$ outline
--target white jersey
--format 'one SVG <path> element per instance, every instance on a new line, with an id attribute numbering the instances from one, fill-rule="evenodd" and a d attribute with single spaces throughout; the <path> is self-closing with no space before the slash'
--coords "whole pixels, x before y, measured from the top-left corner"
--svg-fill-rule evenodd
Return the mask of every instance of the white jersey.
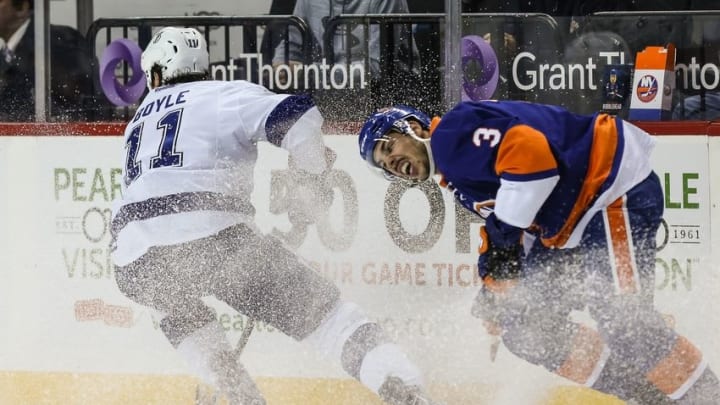
<path id="1" fill-rule="evenodd" d="M 177 244 L 209 236 L 238 223 L 252 221 L 254 211 L 250 199 L 253 188 L 253 175 L 258 153 L 257 141 L 266 141 L 287 149 L 301 169 L 315 173 L 325 170 L 324 150 L 321 130 L 322 117 L 308 97 L 275 94 L 262 87 L 246 81 L 200 81 L 161 87 L 150 91 L 127 126 L 124 134 L 125 152 L 123 167 L 122 197 L 113 203 L 113 262 L 121 267 L 138 258 L 152 246 Z"/>

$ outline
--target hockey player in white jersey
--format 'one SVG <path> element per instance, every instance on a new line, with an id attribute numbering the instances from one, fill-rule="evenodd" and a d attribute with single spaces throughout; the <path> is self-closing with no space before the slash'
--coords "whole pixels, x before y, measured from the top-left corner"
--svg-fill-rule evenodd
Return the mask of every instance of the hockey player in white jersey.
<path id="1" fill-rule="evenodd" d="M 326 206 L 333 193 L 322 187 L 322 175 L 331 168 L 335 155 L 324 146 L 321 132 L 322 116 L 308 97 L 276 94 L 247 81 L 207 81 L 209 60 L 204 38 L 196 29 L 167 27 L 156 33 L 142 55 L 141 64 L 151 89 L 125 130 L 124 181 L 121 199 L 114 201 L 112 227 L 113 238 L 112 255 L 118 287 L 128 298 L 164 313 L 159 328 L 197 375 L 220 390 L 230 404 L 264 404 L 261 394 L 236 357 L 214 312 L 200 298 L 211 295 L 251 318 L 266 322 L 289 336 L 313 346 L 318 352 L 340 363 L 345 371 L 391 404 L 432 404 L 424 393 L 420 372 L 407 357 L 357 305 L 341 300 L 338 288 L 308 267 L 278 240 L 260 233 L 253 225 L 254 209 L 250 200 L 253 184 L 253 170 L 258 158 L 257 142 L 265 141 L 288 150 L 298 181 L 315 188 L 313 205 Z"/>

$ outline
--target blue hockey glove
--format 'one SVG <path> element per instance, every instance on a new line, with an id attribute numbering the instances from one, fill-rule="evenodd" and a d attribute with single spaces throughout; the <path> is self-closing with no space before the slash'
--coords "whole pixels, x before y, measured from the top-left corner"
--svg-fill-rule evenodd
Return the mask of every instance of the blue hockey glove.
<path id="1" fill-rule="evenodd" d="M 479 248 L 478 269 L 479 275 L 487 287 L 491 289 L 503 289 L 514 284 L 516 279 L 523 275 L 523 262 L 522 229 L 509 226 L 497 220 L 493 213 L 487 219 L 485 225 L 480 227 L 480 234 L 481 244 Z"/>

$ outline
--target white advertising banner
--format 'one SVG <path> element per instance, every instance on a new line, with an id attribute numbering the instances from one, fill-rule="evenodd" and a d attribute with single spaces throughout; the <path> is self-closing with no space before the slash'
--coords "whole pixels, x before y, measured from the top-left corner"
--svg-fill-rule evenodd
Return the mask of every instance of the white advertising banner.
<path id="1" fill-rule="evenodd" d="M 665 211 L 663 225 L 658 233 L 658 253 L 656 261 L 656 306 L 663 312 L 673 317 L 678 331 L 684 334 L 700 347 L 711 364 L 720 365 L 720 347 L 714 337 L 720 332 L 720 314 L 713 304 L 720 289 L 720 277 L 712 265 L 712 248 L 711 237 L 712 233 L 711 220 L 711 206 L 719 200 L 711 198 L 711 171 L 708 148 L 708 137 L 678 136 L 660 136 L 658 145 L 653 155 L 653 166 L 663 185 L 665 196 Z"/>
<path id="2" fill-rule="evenodd" d="M 327 136 L 327 142 L 339 155 L 333 176 L 336 200 L 324 220 L 305 229 L 293 229 L 287 218 L 287 205 L 282 196 L 286 186 L 281 175 L 287 168 L 287 155 L 281 150 L 262 144 L 253 198 L 259 227 L 295 246 L 312 267 L 336 283 L 347 299 L 358 303 L 377 319 L 408 352 L 433 384 L 465 390 L 459 397 L 473 399 L 473 390 L 492 390 L 496 398 L 505 392 L 534 394 L 566 383 L 535 367 L 525 364 L 501 348 L 495 363 L 489 359 L 491 340 L 479 322 L 468 314 L 480 282 L 476 275 L 478 219 L 459 208 L 436 185 L 409 189 L 388 183 L 371 173 L 357 154 L 356 136 Z M 0 241 L 5 280 L 0 286 L 0 371 L 185 375 L 186 368 L 157 328 L 157 315 L 125 298 L 115 287 L 108 251 L 110 203 L 120 192 L 123 147 L 121 137 L 52 136 L 48 137 L 0 137 L 0 220 L 3 230 Z M 708 136 L 662 136 L 652 162 L 665 188 L 665 225 L 658 234 L 657 306 L 675 319 L 678 329 L 701 347 L 712 365 L 720 368 L 720 352 L 717 340 L 720 318 L 712 303 L 720 284 L 711 263 L 713 229 L 718 229 L 718 190 L 711 194 L 711 172 L 718 173 L 717 158 L 720 154 L 717 142 L 709 144 L 716 161 L 709 160 Z M 253 375 L 261 377 L 346 378 L 339 366 L 318 358 L 311 350 L 266 325 L 258 324 L 242 357 Z M 237 338 L 246 320 L 223 304 L 209 299 L 232 338 Z M 513 384 L 522 373 L 524 384 Z"/>
<path id="3" fill-rule="evenodd" d="M 720 269 L 720 183 L 717 179 L 717 176 L 711 176 L 710 191 L 711 220 L 710 225 L 712 230 L 714 230 L 711 234 L 711 246 L 715 247 L 712 251 L 712 258 L 713 270 L 717 273 Z M 720 173 L 720 137 L 715 136 L 709 138 L 709 167 L 710 173 Z"/>

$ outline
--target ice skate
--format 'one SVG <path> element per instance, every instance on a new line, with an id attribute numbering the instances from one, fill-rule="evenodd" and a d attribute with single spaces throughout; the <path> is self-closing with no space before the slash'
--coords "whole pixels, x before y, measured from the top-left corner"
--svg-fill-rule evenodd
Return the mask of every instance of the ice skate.
<path id="1" fill-rule="evenodd" d="M 379 390 L 379 395 L 387 404 L 394 405 L 441 405 L 441 404 L 429 398 L 426 393 L 422 392 L 420 387 L 413 385 L 408 385 L 399 378 L 397 377 L 389 376 L 385 381 Z"/>

